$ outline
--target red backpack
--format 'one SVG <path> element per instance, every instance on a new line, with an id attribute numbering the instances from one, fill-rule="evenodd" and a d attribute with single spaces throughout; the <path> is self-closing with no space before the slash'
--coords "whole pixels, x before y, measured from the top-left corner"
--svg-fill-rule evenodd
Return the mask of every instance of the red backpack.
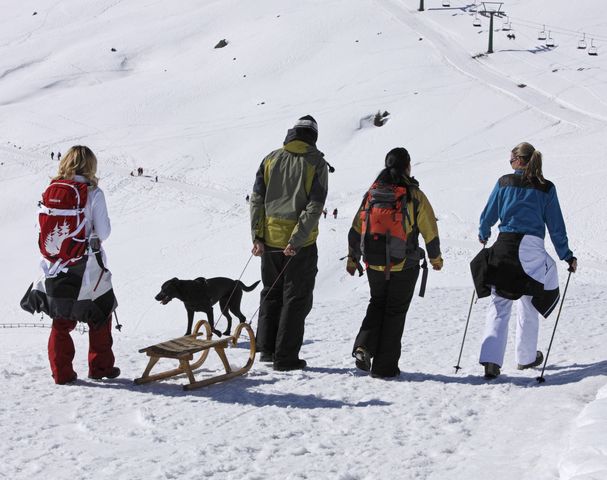
<path id="1" fill-rule="evenodd" d="M 49 261 L 54 263 L 53 271 L 80 260 L 86 252 L 88 242 L 86 237 L 84 209 L 87 201 L 88 184 L 71 180 L 53 180 L 43 193 L 39 206 L 38 218 L 39 222 L 39 236 L 38 243 L 41 254 Z"/>
<path id="2" fill-rule="evenodd" d="M 362 226 L 361 233 L 361 251 L 363 260 L 366 264 L 386 266 L 387 277 L 389 275 L 390 267 L 405 260 L 407 253 L 407 243 L 406 222 L 412 225 L 407 208 L 408 192 L 407 187 L 375 182 L 366 194 L 360 214 Z"/>

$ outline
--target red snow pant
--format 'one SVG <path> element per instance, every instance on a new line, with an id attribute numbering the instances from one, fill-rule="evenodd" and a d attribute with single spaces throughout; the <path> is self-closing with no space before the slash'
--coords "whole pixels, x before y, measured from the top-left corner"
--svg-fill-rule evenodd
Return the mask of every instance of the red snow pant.
<path id="1" fill-rule="evenodd" d="M 56 384 L 63 384 L 76 379 L 76 374 L 73 369 L 72 363 L 75 353 L 74 344 L 70 333 L 76 326 L 77 322 L 60 318 L 53 319 L 48 345 L 48 354 L 52 375 Z M 113 340 L 111 333 L 111 317 L 101 325 L 95 328 L 89 323 L 89 345 L 88 360 L 90 377 L 100 377 L 110 372 L 114 365 L 115 359 L 112 349 Z"/>

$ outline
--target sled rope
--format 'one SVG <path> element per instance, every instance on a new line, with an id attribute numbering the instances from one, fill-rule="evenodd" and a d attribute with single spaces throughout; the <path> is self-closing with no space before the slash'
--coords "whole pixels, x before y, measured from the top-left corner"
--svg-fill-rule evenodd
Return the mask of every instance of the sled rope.
<path id="1" fill-rule="evenodd" d="M 234 287 L 229 297 L 224 310 L 221 310 L 220 316 L 219 317 L 215 323 L 216 329 L 219 324 L 219 322 L 224 316 L 224 314 L 225 310 L 229 309 L 230 301 L 240 281 L 250 262 L 253 257 L 253 254 L 251 254 L 242 271 L 240 275 L 234 285 Z"/>
<path id="2" fill-rule="evenodd" d="M 283 274 L 288 266 L 290 262 L 293 258 L 293 256 L 290 256 L 282 270 L 279 273 L 277 277 L 264 296 L 259 306 L 252 316 L 248 323 L 252 324 L 253 319 L 258 313 L 261 307 L 267 296 L 276 284 Z"/>

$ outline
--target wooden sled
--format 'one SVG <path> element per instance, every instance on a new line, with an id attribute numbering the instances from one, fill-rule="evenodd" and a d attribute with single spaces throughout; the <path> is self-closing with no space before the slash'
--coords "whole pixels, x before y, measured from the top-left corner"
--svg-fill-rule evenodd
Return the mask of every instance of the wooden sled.
<path id="1" fill-rule="evenodd" d="M 196 325 L 192 334 L 147 347 L 139 350 L 140 354 L 146 352 L 150 359 L 141 377 L 134 380 L 135 384 L 143 384 L 176 376 L 186 374 L 190 383 L 182 386 L 184 390 L 190 390 L 220 382 L 245 374 L 253 366 L 255 355 L 255 338 L 251 326 L 246 323 L 238 323 L 233 335 L 213 340 L 210 324 L 205 320 L 199 320 Z M 249 357 L 246 363 L 242 368 L 233 370 L 229 363 L 225 352 L 226 348 L 236 345 L 243 329 L 247 331 L 250 341 Z M 203 380 L 197 381 L 194 376 L 194 370 L 198 369 L 207 359 L 210 349 L 215 349 L 222 362 L 226 373 Z M 179 367 L 151 375 L 150 372 L 160 358 L 172 358 L 179 361 Z M 198 339 L 204 334 L 199 332 L 202 326 L 206 329 L 206 339 Z M 200 357 L 192 363 L 194 355 L 201 351 Z"/>

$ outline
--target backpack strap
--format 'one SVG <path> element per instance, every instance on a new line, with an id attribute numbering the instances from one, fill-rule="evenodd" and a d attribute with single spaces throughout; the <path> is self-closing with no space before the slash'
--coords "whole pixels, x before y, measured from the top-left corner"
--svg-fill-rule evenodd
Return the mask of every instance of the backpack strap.
<path id="1" fill-rule="evenodd" d="M 362 210 L 366 211 L 365 219 L 366 224 L 364 229 L 366 233 L 369 229 L 370 223 L 370 210 L 372 205 L 370 201 L 369 202 L 370 191 L 375 184 L 373 184 L 369 190 L 365 194 L 362 201 L 359 211 Z M 361 257 L 364 258 L 365 246 L 365 238 L 364 240 L 365 235 L 362 235 L 362 231 L 363 229 L 361 224 L 361 235 L 360 247 Z M 365 209 L 365 204 L 368 206 Z M 367 263 L 366 265 L 367 269 L 368 267 Z"/>
<path id="2" fill-rule="evenodd" d="M 412 231 L 412 239 L 414 243 L 413 248 L 415 250 L 419 249 L 419 241 L 418 237 L 419 235 L 418 222 L 419 206 L 419 202 L 413 197 L 412 193 L 412 189 L 417 188 L 415 185 L 407 185 L 407 202 L 411 202 L 412 206 L 413 214 L 413 222 L 411 223 Z M 424 256 L 419 258 L 425 258 L 425 251 Z M 407 214 L 408 216 L 408 209 Z"/>
<path id="3" fill-rule="evenodd" d="M 391 235 L 389 229 L 386 233 L 386 266 L 384 271 L 385 273 L 385 279 L 388 280 L 390 279 L 390 273 L 392 264 L 390 260 L 390 247 Z"/>
<path id="4" fill-rule="evenodd" d="M 428 266 L 426 258 L 425 251 L 421 248 L 419 248 L 420 257 L 423 261 L 421 266 L 422 270 L 422 278 L 420 286 L 419 295 L 420 297 L 424 297 L 425 293 L 427 280 L 428 276 Z"/>
<path id="5" fill-rule="evenodd" d="M 74 209 L 60 209 L 50 208 L 46 206 L 40 202 L 38 202 L 39 210 L 38 208 L 38 213 L 40 213 L 52 216 L 76 216 L 84 213 L 84 208 Z"/>

